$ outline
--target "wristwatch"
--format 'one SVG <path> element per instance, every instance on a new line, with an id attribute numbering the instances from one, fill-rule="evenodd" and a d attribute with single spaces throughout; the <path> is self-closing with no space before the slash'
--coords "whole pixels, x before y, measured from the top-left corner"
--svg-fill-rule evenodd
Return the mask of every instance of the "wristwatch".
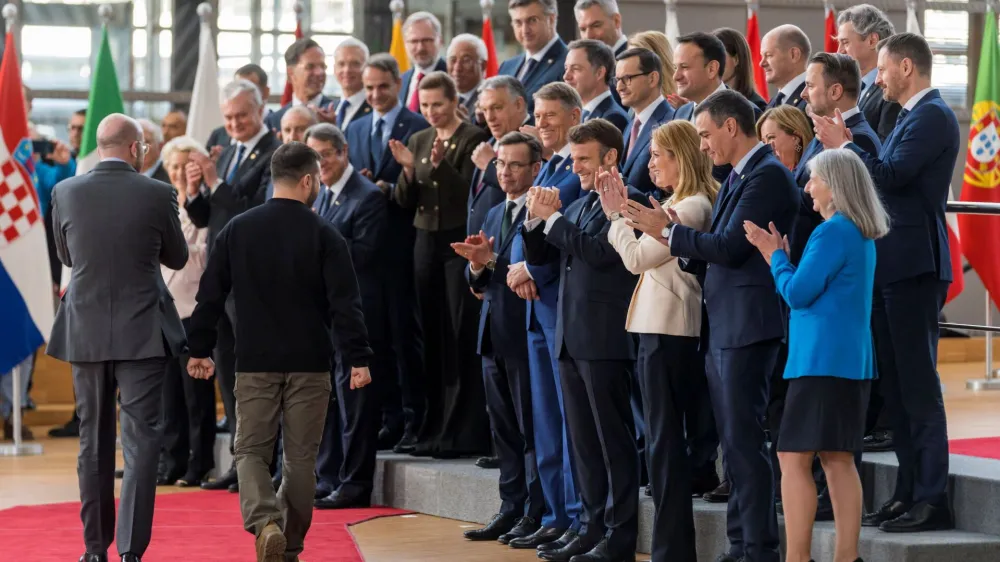
<path id="1" fill-rule="evenodd" d="M 490 259 L 485 265 L 486 269 L 488 269 L 492 271 L 495 270 L 496 264 L 496 254 L 493 254 L 493 255 Z"/>
<path id="2" fill-rule="evenodd" d="M 668 223 L 660 232 L 661 238 L 665 239 L 669 239 L 670 235 L 671 229 L 673 225 L 672 223 Z"/>
<path id="3" fill-rule="evenodd" d="M 608 219 L 613 222 L 623 218 L 623 216 L 621 212 L 617 211 L 613 211 L 609 216 L 608 214 Z"/>

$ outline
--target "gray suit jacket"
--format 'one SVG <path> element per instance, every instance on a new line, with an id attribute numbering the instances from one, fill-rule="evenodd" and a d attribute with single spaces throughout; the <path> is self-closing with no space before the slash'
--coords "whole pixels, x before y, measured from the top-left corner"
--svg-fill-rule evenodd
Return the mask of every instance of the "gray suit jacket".
<path id="1" fill-rule="evenodd" d="M 52 211 L 54 239 L 59 259 L 74 271 L 56 317 L 47 351 L 50 356 L 69 362 L 124 361 L 178 355 L 186 345 L 184 331 L 172 299 L 162 279 L 160 263 L 172 269 L 181 269 L 188 260 L 188 248 L 181 229 L 176 194 L 171 186 L 138 173 L 129 165 L 120 161 L 103 161 L 88 174 L 61 181 L 52 192 Z"/>

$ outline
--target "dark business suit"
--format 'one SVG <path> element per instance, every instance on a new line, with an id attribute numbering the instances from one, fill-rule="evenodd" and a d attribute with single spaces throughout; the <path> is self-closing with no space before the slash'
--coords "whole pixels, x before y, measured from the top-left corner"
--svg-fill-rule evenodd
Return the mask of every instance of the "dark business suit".
<path id="1" fill-rule="evenodd" d="M 960 143 L 958 121 L 937 90 L 931 90 L 909 111 L 901 111 L 895 130 L 887 139 L 879 156 L 873 156 L 854 143 L 846 145 L 863 159 L 892 222 L 890 233 L 876 241 L 877 258 L 873 320 L 877 365 L 886 407 L 893 425 L 895 449 L 899 464 L 893 499 L 908 504 L 924 501 L 939 507 L 946 503 L 949 463 L 945 413 L 937 369 L 938 317 L 952 277 L 945 211 Z"/>
<path id="2" fill-rule="evenodd" d="M 779 105 L 792 105 L 804 112 L 805 112 L 808 102 L 802 98 L 802 92 L 806 84 L 803 82 L 788 96 L 786 96 L 782 93 L 780 91 L 776 93 L 766 105 L 766 109 L 770 109 L 778 106 Z"/>
<path id="3" fill-rule="evenodd" d="M 634 338 L 624 328 L 628 307 L 638 277 L 627 270 L 607 238 L 610 223 L 604 214 L 595 192 L 589 192 L 570 205 L 563 216 L 553 221 L 546 235 L 543 224 L 521 229 L 528 263 L 543 264 L 558 259 L 560 275 L 555 346 L 559 357 L 559 368 L 576 483 L 583 501 L 580 532 L 581 539 L 590 547 L 607 536 L 609 551 L 618 556 L 634 553 L 638 529 L 639 458 L 635 440 L 635 430 L 630 403 L 632 376 L 636 355 Z M 629 198 L 642 203 L 647 198 L 635 189 L 629 189 Z"/>
<path id="4" fill-rule="evenodd" d="M 380 390 L 384 426 L 395 432 L 406 429 L 408 433 L 416 434 L 421 426 L 425 410 L 425 399 L 423 386 L 423 344 L 420 324 L 417 317 L 416 294 L 413 275 L 413 247 L 415 236 L 412 210 L 402 208 L 389 196 L 388 201 L 385 237 L 387 262 L 399 265 L 386 277 L 383 286 L 384 292 L 386 338 L 390 346 L 389 361 L 395 364 L 396 376 L 388 381 Z M 372 182 L 384 181 L 394 187 L 399 178 L 402 168 L 393 158 L 388 146 L 383 147 L 383 155 L 379 162 L 372 162 L 372 134 L 375 111 L 354 116 L 345 133 L 349 147 L 349 159 L 356 171 L 367 170 L 372 174 Z M 429 127 L 423 117 L 402 107 L 389 137 L 406 144 L 412 134 Z"/>
<path id="5" fill-rule="evenodd" d="M 373 110 L 370 105 L 365 99 L 357 110 L 353 115 L 348 116 L 345 108 L 344 119 L 346 123 L 342 122 L 338 114 L 336 126 L 344 132 L 351 122 L 368 114 Z M 339 109 L 339 102 L 338 103 L 338 111 Z"/>
<path id="6" fill-rule="evenodd" d="M 626 112 L 615 100 L 613 96 L 605 98 L 591 113 L 584 112 L 581 118 L 581 122 L 585 122 L 593 119 L 602 118 L 612 123 L 624 134 L 631 120 Z"/>
<path id="7" fill-rule="evenodd" d="M 710 233 L 703 233 L 681 225 L 673 226 L 670 241 L 672 255 L 690 259 L 688 270 L 704 267 L 704 300 L 710 322 L 707 369 L 710 393 L 726 463 L 726 473 L 731 486 L 727 521 L 731 555 L 761 562 L 778 562 L 779 539 L 774 505 L 775 492 L 763 425 L 768 399 L 769 380 L 778 357 L 780 340 L 784 337 L 784 318 L 769 267 L 759 253 L 746 239 L 743 223 L 747 220 L 763 226 L 773 221 L 780 232 L 789 232 L 798 210 L 799 197 L 791 174 L 774 156 L 769 146 L 758 148 L 739 174 L 732 173 L 722 187 L 714 206 Z"/>
<path id="8" fill-rule="evenodd" d="M 483 295 L 479 321 L 477 350 L 481 357 L 487 407 L 500 467 L 499 491 L 502 504 L 498 513 L 515 517 L 528 516 L 539 522 L 545 509 L 534 443 L 531 384 L 525 323 L 525 308 L 522 300 L 507 286 L 506 279 L 512 244 L 527 212 L 523 207 L 511 219 L 505 236 L 501 229 L 507 203 L 506 199 L 490 210 L 483 228 L 488 238 L 494 238 L 493 250 L 497 257 L 494 270 L 485 269 L 477 276 L 467 269 L 470 286 Z"/>
<path id="9" fill-rule="evenodd" d="M 541 526 L 559 529 L 578 528 L 582 506 L 573 475 L 569 438 L 565 421 L 565 406 L 560 381 L 556 343 L 557 306 L 559 287 L 559 262 L 554 258 L 544 264 L 527 264 L 527 269 L 537 288 L 538 300 L 526 300 L 526 321 L 528 352 L 531 374 L 534 442 L 540 480 L 547 508 L 541 520 Z M 555 156 L 542 167 L 533 184 L 541 186 L 558 188 L 563 209 L 577 200 L 582 192 L 578 175 L 572 172 L 572 158 L 563 159 Z M 527 262 L 520 228 L 512 244 L 511 263 Z"/>
<path id="10" fill-rule="evenodd" d="M 280 132 L 281 128 L 281 120 L 286 112 L 295 104 L 291 102 L 272 112 L 265 116 L 265 125 L 275 132 Z M 337 98 L 330 98 L 321 94 L 318 108 L 325 110 L 332 110 L 336 108 L 339 101 Z"/>
<path id="11" fill-rule="evenodd" d="M 355 170 L 335 200 L 331 189 L 325 188 L 312 206 L 319 216 L 333 224 L 347 242 L 361 295 L 363 311 L 370 344 L 375 354 L 370 364 L 373 381 L 384 380 L 386 372 L 391 372 L 393 365 L 386 362 L 385 313 L 383 281 L 385 277 L 384 242 L 387 202 L 380 189 Z M 341 495 L 364 502 L 369 501 L 372 489 L 379 424 L 377 390 L 365 388 L 350 390 L 351 366 L 338 350 L 334 367 L 334 393 L 330 395 L 340 407 L 328 409 L 325 428 L 317 459 L 317 487 L 338 491 Z"/>
<path id="12" fill-rule="evenodd" d="M 410 92 L 410 86 L 416 72 L 417 72 L 416 68 L 411 68 L 401 75 L 401 88 L 398 95 L 399 100 L 403 107 L 409 107 L 409 100 L 408 95 Z M 447 72 L 447 65 L 444 59 L 439 57 L 432 70 L 436 71 Z M 421 112 L 418 105 L 416 112 L 417 113 Z"/>
<path id="13" fill-rule="evenodd" d="M 863 91 L 859 99 L 859 105 L 867 121 L 877 133 L 881 141 L 885 142 L 896 126 L 898 115 L 901 109 L 900 103 L 885 100 L 882 88 L 876 84 L 872 84 Z"/>
<path id="14" fill-rule="evenodd" d="M 144 554 L 151 536 L 158 456 L 161 442 L 161 388 L 168 359 L 180 355 L 186 348 L 184 329 L 162 277 L 160 265 L 180 270 L 188 261 L 188 247 L 180 226 L 176 195 L 172 187 L 137 173 L 129 164 L 119 161 L 102 161 L 91 173 L 62 181 L 52 193 L 53 232 L 60 261 L 75 270 L 54 321 L 47 354 L 71 364 L 80 425 L 80 446 L 78 469 L 84 539 L 88 553 L 105 553 L 115 539 L 119 553 Z M 115 537 L 115 493 L 116 389 L 120 398 L 121 437 L 125 460 L 117 533 Z"/>
<path id="15" fill-rule="evenodd" d="M 695 119 L 696 103 L 690 102 L 677 109 L 673 119 L 678 120 L 685 120 L 694 124 Z M 732 165 L 727 163 L 720 165 L 713 165 L 712 172 L 713 178 L 720 183 L 724 182 L 732 170 Z M 754 108 L 754 123 L 761 118 L 763 111 L 756 101 L 748 100 Z M 764 101 L 758 96 L 760 102 Z"/>
<path id="16" fill-rule="evenodd" d="M 206 149 L 210 152 L 216 145 L 224 148 L 231 144 L 231 140 L 224 126 L 220 126 L 213 130 L 206 144 Z M 267 119 L 265 117 L 265 125 Z"/>
<path id="17" fill-rule="evenodd" d="M 209 228 L 208 245 L 210 255 L 217 236 L 233 217 L 263 203 L 267 188 L 270 182 L 270 163 L 273 153 L 281 143 L 273 132 L 267 132 L 249 153 L 245 154 L 236 171 L 232 183 L 226 181 L 230 165 L 239 152 L 239 144 L 228 144 L 222 151 L 216 165 L 217 176 L 223 181 L 214 191 L 203 185 L 199 194 L 186 200 L 185 208 L 191 221 L 199 228 Z M 227 306 L 227 313 L 220 318 L 218 337 L 215 355 L 216 373 L 230 430 L 230 444 L 234 440 L 236 419 L 234 390 L 235 381 L 235 359 L 234 310 L 231 304 Z"/>
<path id="18" fill-rule="evenodd" d="M 568 50 L 566 43 L 559 37 L 545 54 L 541 61 L 537 63 L 532 62 L 532 67 L 520 81 L 521 81 L 526 90 L 529 114 L 533 112 L 534 104 L 533 95 L 543 86 L 549 83 L 563 81 L 565 61 Z M 498 74 L 518 77 L 528 57 L 523 52 L 503 62 L 498 69 Z"/>
<path id="19" fill-rule="evenodd" d="M 168 171 L 166 169 L 164 162 L 161 160 L 155 164 L 155 167 L 152 172 L 148 177 L 162 182 L 167 184 L 171 183 Z"/>
<path id="20" fill-rule="evenodd" d="M 648 167 L 651 158 L 649 150 L 653 131 L 661 125 L 675 118 L 675 113 L 672 107 L 664 99 L 658 107 L 654 110 L 648 123 L 643 123 L 636 139 L 635 146 L 630 146 L 631 132 L 636 123 L 636 116 L 623 133 L 625 142 L 623 154 L 619 155 L 619 161 L 622 167 L 622 176 L 626 184 L 645 194 L 653 194 L 658 192 L 650 177 Z"/>
<path id="21" fill-rule="evenodd" d="M 505 200 L 505 195 L 500 187 L 497 177 L 495 158 L 487 166 L 485 170 L 476 169 L 473 174 L 469 189 L 467 216 L 467 235 L 479 234 L 488 213 L 493 207 Z M 495 147 L 496 139 L 491 137 L 488 141 L 490 145 Z"/>
<path id="22" fill-rule="evenodd" d="M 749 101 L 758 109 L 761 113 L 767 109 L 768 102 L 758 93 L 753 90 L 750 96 L 743 96 Z"/>
<path id="23" fill-rule="evenodd" d="M 448 140 L 448 148 L 441 163 L 435 168 L 430 161 L 432 147 L 437 137 L 436 129 L 426 129 L 414 134 L 407 144 L 414 157 L 414 170 L 412 179 L 401 173 L 392 197 L 402 209 L 416 209 L 413 221 L 416 231 L 413 260 L 421 323 L 424 330 L 424 371 L 428 403 L 426 420 L 420 436 L 419 452 L 446 456 L 483 453 L 488 450 L 489 430 L 482 384 L 482 365 L 475 353 L 475 328 L 479 302 L 470 292 L 464 273 L 466 263 L 449 245 L 466 239 L 468 187 L 475 170 L 471 157 L 473 150 L 489 137 L 482 130 L 463 121 Z"/>

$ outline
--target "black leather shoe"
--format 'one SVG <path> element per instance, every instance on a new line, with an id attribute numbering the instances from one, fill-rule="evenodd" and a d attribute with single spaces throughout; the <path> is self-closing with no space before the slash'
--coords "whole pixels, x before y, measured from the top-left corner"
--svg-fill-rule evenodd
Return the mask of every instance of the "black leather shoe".
<path id="1" fill-rule="evenodd" d="M 392 448 L 392 452 L 398 454 L 410 454 L 415 450 L 417 443 L 417 438 L 415 434 L 406 431 L 403 436 L 397 444 Z"/>
<path id="2" fill-rule="evenodd" d="M 651 483 L 647 484 L 644 488 L 644 495 L 648 497 L 652 497 L 652 487 Z"/>
<path id="3" fill-rule="evenodd" d="M 141 562 L 141 558 L 134 554 L 130 553 L 126 553 L 121 556 L 121 562 Z"/>
<path id="4" fill-rule="evenodd" d="M 873 527 L 878 527 L 883 523 L 894 519 L 901 516 L 909 510 L 910 506 L 898 501 L 890 500 L 873 513 L 864 514 L 862 518 L 862 526 Z"/>
<path id="5" fill-rule="evenodd" d="M 570 529 L 564 532 L 559 538 L 551 542 L 541 544 L 536 547 L 537 552 L 542 552 L 561 549 L 567 545 L 578 536 L 577 531 Z"/>
<path id="6" fill-rule="evenodd" d="M 730 491 L 730 485 L 728 481 L 723 481 L 720 485 L 713 490 L 703 495 L 703 499 L 707 502 L 712 503 L 724 503 L 728 502 Z"/>
<path id="7" fill-rule="evenodd" d="M 217 433 L 229 433 L 230 430 L 227 417 L 223 416 L 216 424 L 216 429 Z"/>
<path id="8" fill-rule="evenodd" d="M 58 427 L 51 429 L 48 433 L 49 437 L 56 438 L 75 438 L 80 436 L 79 431 L 79 420 L 74 417 L 63 426 Z"/>
<path id="9" fill-rule="evenodd" d="M 945 530 L 954 529 L 954 524 L 950 509 L 946 506 L 937 506 L 924 502 L 920 502 L 902 515 L 894 519 L 881 523 L 879 529 L 884 532 L 895 533 L 906 533 Z"/>
<path id="10" fill-rule="evenodd" d="M 328 487 L 324 485 L 323 486 L 317 485 L 314 495 L 314 500 L 318 500 L 326 497 L 332 494 L 335 490 Z"/>
<path id="11" fill-rule="evenodd" d="M 738 557 L 730 553 L 724 553 L 717 558 L 714 562 L 742 562 L 746 559 L 743 557 Z"/>
<path id="12" fill-rule="evenodd" d="M 272 486 L 276 493 L 278 491 L 280 487 L 282 482 L 282 478 L 280 476 L 276 476 L 272 478 Z"/>
<path id="13" fill-rule="evenodd" d="M 80 557 L 78 562 L 107 562 L 108 560 L 106 553 L 86 553 Z"/>
<path id="14" fill-rule="evenodd" d="M 603 538 L 593 549 L 586 553 L 571 557 L 570 562 L 635 562 L 635 553 L 615 553 L 610 551 L 608 544 L 607 539 Z"/>
<path id="15" fill-rule="evenodd" d="M 536 532 L 539 528 L 539 524 L 533 517 L 525 516 L 520 518 L 512 529 L 498 538 L 498 542 L 507 545 L 511 540 L 529 536 Z"/>
<path id="16" fill-rule="evenodd" d="M 576 535 L 572 540 L 563 547 L 559 549 L 542 551 L 537 554 L 538 558 L 552 562 L 568 562 L 576 556 L 586 554 L 590 552 L 595 547 L 599 541 L 589 538 L 583 537 Z"/>
<path id="17" fill-rule="evenodd" d="M 877 430 L 867 435 L 863 439 L 863 452 L 885 452 L 894 450 L 893 432 L 888 430 Z"/>
<path id="18" fill-rule="evenodd" d="M 469 540 L 476 541 L 493 541 L 498 540 L 500 536 L 509 532 L 515 525 L 517 521 L 516 514 L 511 513 L 507 514 L 496 514 L 486 526 L 480 529 L 470 530 L 464 532 L 464 537 Z"/>
<path id="19" fill-rule="evenodd" d="M 230 493 L 239 493 L 239 486 L 238 482 L 233 482 L 226 490 Z"/>
<path id="20" fill-rule="evenodd" d="M 216 480 L 209 482 L 203 482 L 200 487 L 205 490 L 226 490 L 238 481 L 236 469 L 231 469 Z"/>
<path id="21" fill-rule="evenodd" d="M 551 543 L 559 539 L 566 530 L 549 527 L 541 527 L 533 533 L 527 536 L 512 539 L 507 543 L 511 548 L 518 549 L 532 549 L 544 544 Z"/>
<path id="22" fill-rule="evenodd" d="M 693 497 L 701 497 L 719 487 L 720 481 L 714 466 L 709 469 L 703 470 L 693 477 L 692 482 L 692 493 Z"/>
<path id="23" fill-rule="evenodd" d="M 386 427 L 382 427 L 378 433 L 377 442 L 377 451 L 391 450 L 400 440 L 402 436 L 402 431 L 398 430 L 394 431 Z"/>
<path id="24" fill-rule="evenodd" d="M 370 498 L 358 497 L 350 497 L 345 494 L 340 494 L 337 490 L 325 497 L 314 501 L 314 506 L 318 509 L 337 509 L 360 508 L 365 508 L 370 507 L 371 503 Z"/>
<path id="25" fill-rule="evenodd" d="M 122 479 L 124 475 L 124 469 L 116 469 L 114 475 L 116 479 Z"/>
<path id="26" fill-rule="evenodd" d="M 474 463 L 477 467 L 485 469 L 496 469 L 500 468 L 499 457 L 493 456 L 491 457 L 481 457 Z"/>

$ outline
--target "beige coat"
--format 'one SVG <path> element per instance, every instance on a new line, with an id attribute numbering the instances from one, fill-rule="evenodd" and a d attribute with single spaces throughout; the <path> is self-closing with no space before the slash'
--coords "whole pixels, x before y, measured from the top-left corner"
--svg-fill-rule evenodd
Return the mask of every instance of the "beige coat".
<path id="1" fill-rule="evenodd" d="M 173 298 L 180 319 L 190 318 L 196 305 L 196 295 L 199 287 L 200 279 L 205 269 L 207 258 L 207 246 L 208 228 L 197 228 L 190 220 L 183 205 L 179 207 L 180 222 L 184 237 L 188 244 L 189 258 L 185 266 L 181 270 L 176 271 L 161 265 L 161 271 L 166 285 Z"/>
<path id="2" fill-rule="evenodd" d="M 695 276 L 681 270 L 677 260 L 670 252 L 669 248 L 650 236 L 644 234 L 637 239 L 633 230 L 626 225 L 624 220 L 613 221 L 608 235 L 609 241 L 622 258 L 624 264 L 629 271 L 640 276 L 632 297 L 626 321 L 626 330 L 633 333 L 659 334 L 694 337 L 700 336 L 702 315 L 702 290 Z M 712 205 L 705 195 L 696 195 L 670 205 L 679 215 L 681 223 L 700 231 L 708 231 L 711 221 Z"/>

